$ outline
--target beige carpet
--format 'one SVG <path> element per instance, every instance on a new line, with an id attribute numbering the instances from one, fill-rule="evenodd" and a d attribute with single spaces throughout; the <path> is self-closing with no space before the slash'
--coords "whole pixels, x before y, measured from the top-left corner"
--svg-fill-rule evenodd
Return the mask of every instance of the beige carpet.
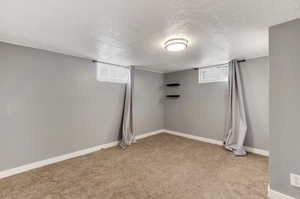
<path id="1" fill-rule="evenodd" d="M 104 150 L 37 169 L 21 174 L 0 180 L 0 199 L 7 199 L 254 199 L 267 198 L 267 184 L 268 180 L 267 173 L 268 162 L 267 158 L 251 154 L 244 157 L 236 157 L 221 147 L 166 134 L 160 134 L 139 141 L 131 147 L 124 151 L 116 147 Z"/>

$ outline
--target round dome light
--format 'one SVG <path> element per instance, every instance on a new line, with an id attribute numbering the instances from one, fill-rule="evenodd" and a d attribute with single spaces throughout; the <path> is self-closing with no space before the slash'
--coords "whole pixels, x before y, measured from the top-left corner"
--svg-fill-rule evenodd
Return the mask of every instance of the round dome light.
<path id="1" fill-rule="evenodd" d="M 176 39 L 171 39 L 166 41 L 164 45 L 165 49 L 168 51 L 176 52 L 181 51 L 187 48 L 188 46 L 188 40 L 181 38 L 174 38 Z"/>

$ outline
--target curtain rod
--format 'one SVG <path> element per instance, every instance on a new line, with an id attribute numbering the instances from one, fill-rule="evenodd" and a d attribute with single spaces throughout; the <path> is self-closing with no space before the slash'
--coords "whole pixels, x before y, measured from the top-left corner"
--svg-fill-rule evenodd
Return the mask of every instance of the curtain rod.
<path id="1" fill-rule="evenodd" d="M 111 62 L 107 62 L 96 60 L 92 60 L 93 63 L 99 63 L 115 66 L 125 68 L 129 68 L 129 66 L 122 65 L 110 63 Z M 207 68 L 216 66 L 228 64 L 228 62 L 224 63 L 216 65 L 206 66 L 200 68 L 206 68 Z M 239 63 L 246 62 L 246 59 L 242 59 L 240 60 L 236 61 Z M 199 68 L 198 66 L 198 68 L 194 68 L 194 70 L 198 70 Z"/>
<path id="2" fill-rule="evenodd" d="M 114 66 L 125 68 L 129 68 L 129 66 L 122 65 L 110 63 L 111 62 L 107 62 L 96 60 L 92 60 L 93 63 L 100 63 Z"/>
<path id="3" fill-rule="evenodd" d="M 230 62 L 227 62 L 225 63 L 214 65 L 207 66 L 194 68 L 194 70 L 198 70 L 200 68 L 206 68 L 213 67 L 217 66 L 224 65 L 228 64 Z M 240 59 L 242 60 L 237 60 L 238 63 L 246 62 L 246 59 Z"/>
<path id="4" fill-rule="evenodd" d="M 236 61 L 239 63 L 246 62 L 246 59 L 243 59 L 241 60 Z"/>

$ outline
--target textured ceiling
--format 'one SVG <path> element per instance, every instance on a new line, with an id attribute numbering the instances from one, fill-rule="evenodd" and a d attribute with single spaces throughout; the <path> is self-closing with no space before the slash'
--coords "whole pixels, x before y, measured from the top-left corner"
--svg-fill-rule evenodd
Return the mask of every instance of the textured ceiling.
<path id="1" fill-rule="evenodd" d="M 0 40 L 7 42 L 83 57 L 95 59 L 125 65 L 140 65 L 154 70 L 167 72 L 200 66 L 218 64 L 233 58 L 250 58 L 268 55 L 268 27 L 280 23 L 300 17 L 300 0 L 126 0 L 25 0 L 0 0 Z M 184 36 L 190 39 L 191 43 L 190 47 L 182 52 L 173 53 L 164 51 L 161 45 L 166 39 L 177 36 Z"/>

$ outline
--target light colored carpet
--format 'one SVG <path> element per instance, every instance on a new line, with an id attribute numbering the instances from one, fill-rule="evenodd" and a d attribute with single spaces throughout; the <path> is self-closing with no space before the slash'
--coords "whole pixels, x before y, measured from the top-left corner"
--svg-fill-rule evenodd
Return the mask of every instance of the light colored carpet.
<path id="1" fill-rule="evenodd" d="M 139 141 L 125 151 L 115 147 L 58 163 L 0 180 L 0 199 L 7 199 L 254 199 L 267 198 L 267 178 L 268 159 L 261 156 L 250 154 L 245 157 L 236 157 L 221 147 L 166 134 L 160 134 Z"/>

